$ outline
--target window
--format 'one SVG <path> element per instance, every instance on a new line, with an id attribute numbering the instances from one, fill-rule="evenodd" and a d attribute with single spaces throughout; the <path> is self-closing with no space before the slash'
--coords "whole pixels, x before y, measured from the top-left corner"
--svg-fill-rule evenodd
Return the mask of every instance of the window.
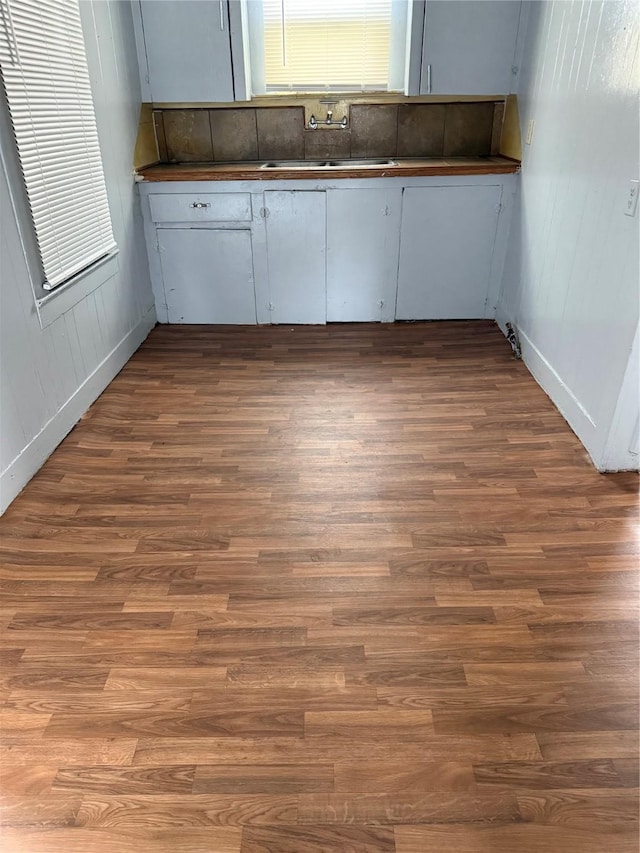
<path id="1" fill-rule="evenodd" d="M 97 132 L 78 4 L 78 0 L 0 0 L 0 61 L 3 81 L 44 275 L 43 290 L 53 290 L 113 251 L 115 247 Z"/>
<path id="2" fill-rule="evenodd" d="M 250 49 L 253 93 L 333 91 L 351 92 L 364 91 L 400 91 L 404 89 L 408 7 L 407 0 L 252 0 L 249 4 Z"/>

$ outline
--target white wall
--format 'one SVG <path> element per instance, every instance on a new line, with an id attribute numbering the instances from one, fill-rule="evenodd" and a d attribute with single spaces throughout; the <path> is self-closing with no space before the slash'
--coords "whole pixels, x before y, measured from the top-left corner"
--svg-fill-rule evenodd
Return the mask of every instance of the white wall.
<path id="1" fill-rule="evenodd" d="M 532 3 L 519 94 L 523 141 L 529 119 L 535 120 L 532 144 L 524 144 L 521 183 L 513 221 L 498 318 L 501 325 L 511 319 L 519 330 L 526 364 L 563 413 L 600 469 L 637 467 L 637 456 L 630 455 L 628 446 L 638 420 L 638 390 L 627 382 L 622 407 L 618 405 L 629 363 L 638 322 L 638 242 L 640 210 L 634 219 L 623 214 L 630 179 L 638 179 L 639 9 L 636 0 L 551 0 Z M 616 408 L 626 425 L 612 430 Z"/>
<path id="2" fill-rule="evenodd" d="M 119 248 L 118 273 L 43 329 L 37 315 L 26 262 L 8 190 L 5 170 L 0 168 L 0 258 L 0 512 L 4 510 L 84 412 L 128 360 L 156 321 L 137 191 L 132 180 L 132 160 L 140 106 L 140 95 L 130 3 L 111 0 L 83 0 L 80 4 L 114 231 Z"/>

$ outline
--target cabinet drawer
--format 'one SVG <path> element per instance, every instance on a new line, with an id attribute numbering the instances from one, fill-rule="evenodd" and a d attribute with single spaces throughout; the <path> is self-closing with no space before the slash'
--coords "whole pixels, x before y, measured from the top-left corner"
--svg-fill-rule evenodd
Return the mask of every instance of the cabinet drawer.
<path id="1" fill-rule="evenodd" d="M 250 193 L 220 193 L 214 194 L 206 193 L 202 194 L 153 194 L 149 196 L 151 215 L 153 221 L 157 223 L 168 222 L 214 221 L 219 222 L 247 222 L 252 220 Z"/>

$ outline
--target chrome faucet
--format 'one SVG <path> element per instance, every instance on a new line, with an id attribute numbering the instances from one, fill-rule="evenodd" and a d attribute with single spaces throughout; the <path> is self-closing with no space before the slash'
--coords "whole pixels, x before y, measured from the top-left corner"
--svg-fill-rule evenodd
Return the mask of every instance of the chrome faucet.
<path id="1" fill-rule="evenodd" d="M 332 107 L 335 106 L 336 101 L 320 101 L 320 103 L 327 105 L 327 116 L 322 124 L 331 127 L 336 127 L 342 129 L 346 129 L 348 125 L 348 121 L 346 116 L 343 117 L 341 121 L 337 122 L 333 120 L 333 111 Z M 315 130 L 319 127 L 319 123 L 315 116 L 316 115 L 311 115 L 308 125 L 308 129 Z"/>

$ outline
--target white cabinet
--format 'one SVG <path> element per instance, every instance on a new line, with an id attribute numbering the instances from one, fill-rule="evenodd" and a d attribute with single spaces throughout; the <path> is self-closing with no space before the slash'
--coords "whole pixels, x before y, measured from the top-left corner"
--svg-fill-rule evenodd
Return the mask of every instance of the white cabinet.
<path id="1" fill-rule="evenodd" d="M 322 191 L 266 191 L 264 195 L 266 222 L 266 240 L 268 271 L 269 309 L 272 323 L 311 324 L 324 324 L 326 320 L 326 193 Z"/>
<path id="2" fill-rule="evenodd" d="M 157 240 L 168 323 L 233 324 L 256 324 L 256 312 L 250 230 L 157 228 Z"/>
<path id="3" fill-rule="evenodd" d="M 296 324 L 493 317 L 502 274 L 513 194 L 513 175 L 465 177 L 304 181 L 277 181 L 271 190 L 258 181 L 140 183 L 153 288 L 159 322 L 181 323 Z"/>
<path id="4" fill-rule="evenodd" d="M 491 277 L 491 270 L 501 198 L 501 186 L 453 186 L 405 188 L 403 199 L 396 319 L 470 319 L 484 317 Z"/>
<path id="5" fill-rule="evenodd" d="M 132 0 L 143 100 L 159 103 L 227 102 L 251 99 L 246 0 Z M 410 94 L 474 95 L 503 95 L 513 91 L 515 54 L 522 3 L 517 0 L 414 0 L 410 5 L 411 28 L 408 43 L 406 91 Z"/>
<path id="6" fill-rule="evenodd" d="M 513 91 L 515 52 L 522 3 L 511 0 L 426 0 L 420 93 L 452 95 L 461 94 L 477 94 L 503 95 Z"/>
<path id="7" fill-rule="evenodd" d="M 327 321 L 392 321 L 394 317 L 397 276 L 402 192 L 401 188 L 375 189 L 329 189 L 327 195 Z"/>
<path id="8" fill-rule="evenodd" d="M 137 0 L 133 5 L 135 26 L 144 100 L 159 102 L 229 102 L 234 100 L 234 81 L 231 45 L 228 0 Z"/>

